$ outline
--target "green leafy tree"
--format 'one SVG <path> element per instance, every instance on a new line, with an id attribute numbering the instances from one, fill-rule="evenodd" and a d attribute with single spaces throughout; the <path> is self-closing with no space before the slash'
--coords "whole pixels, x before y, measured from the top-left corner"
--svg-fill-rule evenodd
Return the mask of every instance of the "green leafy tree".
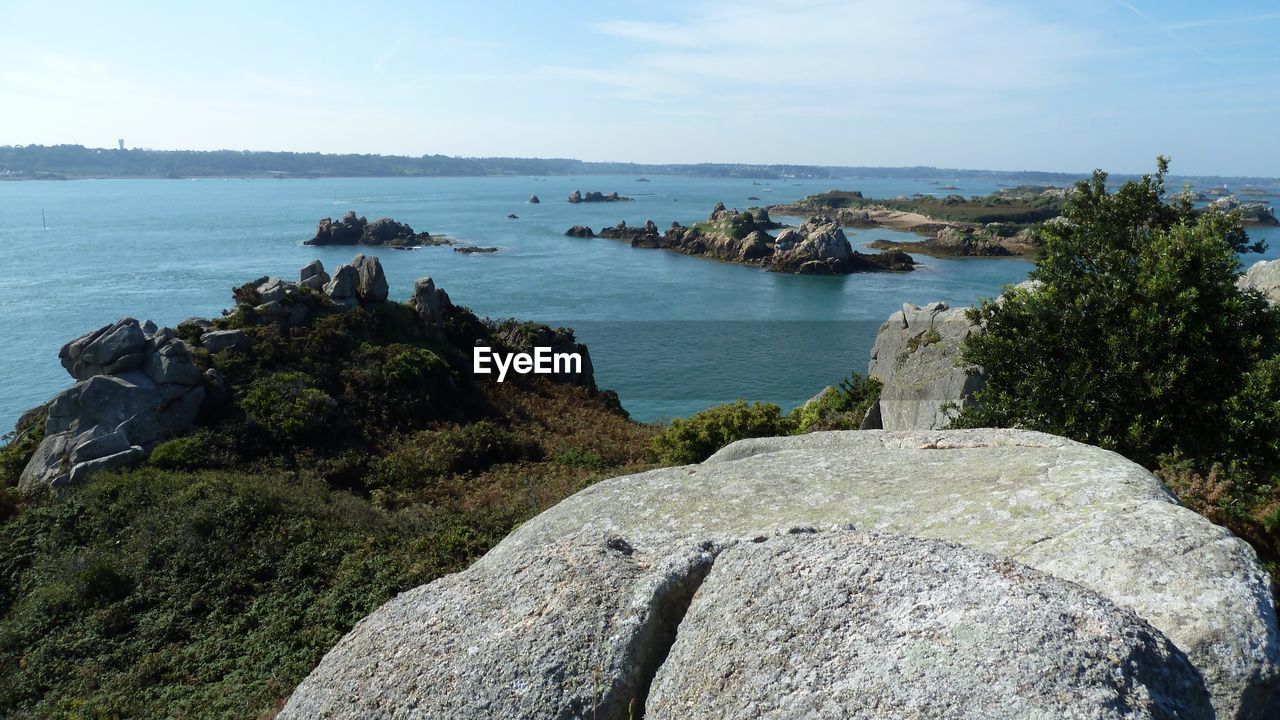
<path id="1" fill-rule="evenodd" d="M 1149 467 L 1163 455 L 1176 453 L 1205 464 L 1244 457 L 1259 468 L 1271 467 L 1279 456 L 1274 439 L 1258 445 L 1256 430 L 1275 427 L 1275 369 L 1260 363 L 1277 353 L 1277 316 L 1260 294 L 1238 290 L 1239 253 L 1263 250 L 1261 243 L 1251 245 L 1236 215 L 1210 210 L 1197 212 L 1185 199 L 1171 206 L 1162 200 L 1167 159 L 1159 158 L 1157 173 L 1108 192 L 1101 170 L 1076 186 L 1061 219 L 1043 226 L 1044 248 L 1031 277 L 1043 284 L 1035 291 L 1018 291 L 974 309 L 973 316 L 988 328 L 967 338 L 962 360 L 987 372 L 987 384 L 954 423 L 960 427 L 1024 427 L 1053 433 L 1115 450 Z"/>

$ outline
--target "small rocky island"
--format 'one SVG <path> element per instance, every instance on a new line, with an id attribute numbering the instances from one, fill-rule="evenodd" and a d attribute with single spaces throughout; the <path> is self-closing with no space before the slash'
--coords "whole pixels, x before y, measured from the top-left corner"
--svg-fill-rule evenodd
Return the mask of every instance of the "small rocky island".
<path id="1" fill-rule="evenodd" d="M 770 206 L 770 210 L 781 215 L 808 217 L 825 214 L 843 226 L 867 228 L 882 227 L 915 233 L 924 237 L 922 241 L 908 242 L 878 240 L 870 244 L 875 249 L 909 251 L 939 257 L 976 257 L 1031 256 L 1038 252 L 1040 243 L 1036 233 L 1038 225 L 1060 215 L 1070 189 L 1044 186 L 1023 186 L 1003 189 L 989 195 L 966 198 L 959 195 L 936 196 L 926 195 L 888 199 L 865 198 L 860 191 L 833 190 L 809 196 L 794 203 Z"/>
<path id="2" fill-rule="evenodd" d="M 633 201 L 633 198 L 619 195 L 616 191 L 606 194 L 596 191 L 591 191 L 584 194 L 579 190 L 576 190 L 569 195 L 567 202 L 572 204 L 585 203 L 618 202 Z"/>
<path id="3" fill-rule="evenodd" d="M 643 227 L 628 227 L 624 222 L 600 232 L 599 237 L 626 240 L 635 248 L 656 248 L 760 267 L 779 273 L 823 275 L 846 274 L 857 272 L 910 271 L 914 268 L 914 260 L 906 253 L 893 250 L 876 254 L 864 254 L 853 250 L 839 223 L 826 216 L 814 216 L 798 228 L 786 228 L 773 237 L 768 231 L 784 227 L 771 219 L 767 209 L 730 210 L 719 202 L 705 222 L 686 227 L 676 222 L 663 234 L 651 219 Z M 587 238 L 597 236 L 589 227 L 577 225 L 566 231 L 566 236 Z"/>
<path id="4" fill-rule="evenodd" d="M 303 244 L 311 246 L 360 245 L 398 249 L 426 246 L 452 245 L 450 240 L 441 236 L 433 236 L 426 232 L 416 232 L 408 224 L 384 217 L 370 223 L 365 217 L 356 215 L 354 211 L 348 211 L 338 222 L 326 217 L 320 220 L 314 236 Z"/>

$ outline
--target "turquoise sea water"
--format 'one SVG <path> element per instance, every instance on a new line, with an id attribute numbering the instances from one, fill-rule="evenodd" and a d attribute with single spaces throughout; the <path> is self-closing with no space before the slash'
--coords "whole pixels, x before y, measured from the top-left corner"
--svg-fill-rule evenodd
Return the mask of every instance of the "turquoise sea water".
<path id="1" fill-rule="evenodd" d="M 527 319 L 574 327 L 591 351 L 599 384 L 617 390 L 624 404 L 640 421 L 679 416 L 740 397 L 794 406 L 853 370 L 864 371 L 878 325 L 904 302 L 970 304 L 1024 278 L 1031 264 L 1018 260 L 941 260 L 920 256 L 916 273 L 812 277 L 789 276 L 657 250 L 639 250 L 615 240 L 566 238 L 562 233 L 571 225 L 641 224 L 651 218 L 663 229 L 674 220 L 687 224 L 704 219 L 717 200 L 737 208 L 790 201 L 835 186 L 881 197 L 937 190 L 925 182 L 879 179 L 753 181 L 654 176 L 646 184 L 631 177 L 590 177 L 267 180 L 100 180 L 0 183 L 0 428 L 9 428 L 22 410 L 42 402 L 71 381 L 56 360 L 59 347 L 71 338 L 128 314 L 171 325 L 191 315 L 214 316 L 231 304 L 230 288 L 265 274 L 295 279 L 298 268 L 318 257 L 330 270 L 356 253 L 356 249 L 303 247 L 319 218 L 354 210 L 370 219 L 388 216 L 468 244 L 500 247 L 498 254 L 459 255 L 447 247 L 379 252 L 395 298 L 405 299 L 417 277 L 431 276 L 453 299 L 482 315 Z M 569 205 L 564 198 L 574 189 L 620 192 L 636 202 Z M 916 238 L 888 230 L 847 231 L 855 247 L 880 237 Z M 963 195 L 988 193 L 996 186 L 961 182 Z M 1272 228 L 1261 234 L 1280 246 L 1280 235 Z M 525 202 L 534 193 L 542 204 Z"/>

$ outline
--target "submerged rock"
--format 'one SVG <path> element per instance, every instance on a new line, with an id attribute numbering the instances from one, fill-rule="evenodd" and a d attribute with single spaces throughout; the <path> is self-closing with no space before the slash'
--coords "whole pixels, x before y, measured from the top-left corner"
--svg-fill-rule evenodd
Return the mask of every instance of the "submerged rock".
<path id="1" fill-rule="evenodd" d="M 647 717 L 945 717 L 957 707 L 984 717 L 1270 718 L 1280 650 L 1269 578 L 1246 543 L 1179 504 L 1149 472 L 1113 453 L 1040 433 L 1012 429 L 921 433 L 835 432 L 735 442 L 701 465 L 663 469 L 596 483 L 523 525 L 469 569 L 401 595 L 359 623 L 296 690 L 281 718 L 462 714 L 565 717 L 626 717 L 644 707 Z"/>

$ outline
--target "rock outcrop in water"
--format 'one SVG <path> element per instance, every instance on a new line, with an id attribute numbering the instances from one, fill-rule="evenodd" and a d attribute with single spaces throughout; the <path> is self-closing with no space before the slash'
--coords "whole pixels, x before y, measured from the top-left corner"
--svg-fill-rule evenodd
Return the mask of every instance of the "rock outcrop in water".
<path id="1" fill-rule="evenodd" d="M 620 202 L 631 201 L 634 198 L 619 195 L 616 191 L 607 194 L 596 191 L 590 191 L 584 194 L 580 190 L 576 190 L 568 196 L 567 202 L 572 204 L 585 203 Z"/>
<path id="2" fill-rule="evenodd" d="M 1249 545 L 1179 504 L 1149 472 L 1113 453 L 1040 433 L 1012 430 L 920 432 L 835 432 L 734 442 L 701 465 L 662 469 L 595 484 L 525 524 L 467 570 L 402 594 L 356 625 L 296 690 L 280 718 L 466 715 L 627 718 L 946 717 L 963 711 L 982 718 L 1272 718 L 1280 655 L 1270 581 Z"/>
<path id="3" fill-rule="evenodd" d="M 909 255 L 896 251 L 868 255 L 854 251 L 839 225 L 824 218 L 811 219 L 797 229 L 784 229 L 776 238 L 767 231 L 784 227 L 772 220 L 764 208 L 752 208 L 745 211 L 730 210 L 719 202 L 706 221 L 689 228 L 674 222 L 664 234 L 659 234 L 657 226 L 651 219 L 642 227 L 628 227 L 625 222 L 599 232 L 601 237 L 626 240 L 634 247 L 663 249 L 761 267 L 776 272 L 799 274 L 840 274 L 881 271 L 910 271 L 915 264 Z M 575 226 L 565 233 L 576 237 L 592 237 L 590 228 Z"/>
<path id="4" fill-rule="evenodd" d="M 381 218 L 370 223 L 363 217 L 357 217 L 353 211 L 349 211 L 339 220 L 335 222 L 330 218 L 324 218 L 319 222 L 315 235 L 303 244 L 314 246 L 341 245 L 354 245 L 358 244 L 377 247 L 408 248 L 429 245 L 445 245 L 451 243 L 447 238 L 435 237 L 426 232 L 416 232 L 408 225 L 389 218 Z"/>

